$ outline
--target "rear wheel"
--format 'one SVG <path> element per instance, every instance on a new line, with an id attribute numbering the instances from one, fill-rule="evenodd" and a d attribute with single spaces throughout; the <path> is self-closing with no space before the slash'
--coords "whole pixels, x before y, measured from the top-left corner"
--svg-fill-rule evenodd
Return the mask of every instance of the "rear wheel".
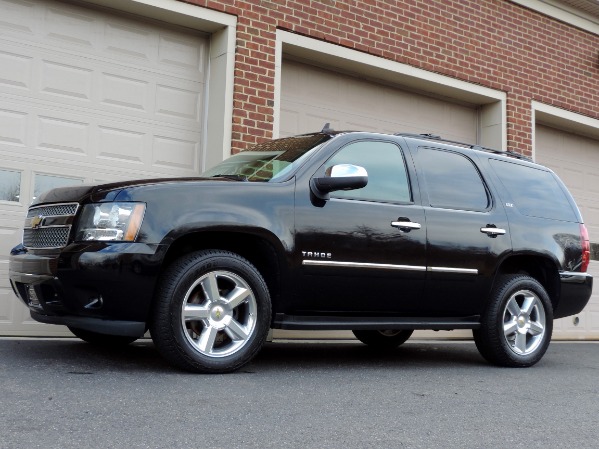
<path id="1" fill-rule="evenodd" d="M 150 331 L 158 351 L 174 365 L 190 371 L 205 373 L 221 373 L 234 371 L 250 361 L 263 345 L 270 327 L 271 305 L 268 289 L 260 273 L 249 261 L 232 252 L 211 250 L 192 253 L 183 257 L 172 264 L 161 280 L 156 299 Z"/>
<path id="2" fill-rule="evenodd" d="M 137 340 L 137 337 L 123 336 L 111 335 L 103 334 L 82 329 L 71 327 L 69 325 L 69 330 L 80 339 L 97 346 L 125 346 Z"/>
<path id="3" fill-rule="evenodd" d="M 491 296 L 488 306 L 481 320 L 481 328 L 473 331 L 474 339 L 477 347 L 482 356 L 492 363 L 503 366 L 514 367 L 526 367 L 534 365 L 543 357 L 550 343 L 553 326 L 553 310 L 549 297 L 541 284 L 533 278 L 523 275 L 507 275 L 499 279 L 498 283 Z"/>
<path id="4" fill-rule="evenodd" d="M 413 332 L 413 330 L 354 330 L 352 331 L 356 338 L 366 345 L 384 349 L 397 347 L 404 343 L 409 339 Z"/>

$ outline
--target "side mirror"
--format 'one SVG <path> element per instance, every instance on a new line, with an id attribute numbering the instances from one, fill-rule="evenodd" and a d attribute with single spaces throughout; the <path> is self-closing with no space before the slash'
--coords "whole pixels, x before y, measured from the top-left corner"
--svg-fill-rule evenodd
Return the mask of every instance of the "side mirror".
<path id="1" fill-rule="evenodd" d="M 329 193 L 334 191 L 343 190 L 352 190 L 362 188 L 366 186 L 368 182 L 368 175 L 366 169 L 362 167 L 349 164 L 340 164 L 327 168 L 324 177 L 312 178 L 310 182 L 310 186 L 313 193 L 316 197 L 325 200 L 329 198 Z"/>

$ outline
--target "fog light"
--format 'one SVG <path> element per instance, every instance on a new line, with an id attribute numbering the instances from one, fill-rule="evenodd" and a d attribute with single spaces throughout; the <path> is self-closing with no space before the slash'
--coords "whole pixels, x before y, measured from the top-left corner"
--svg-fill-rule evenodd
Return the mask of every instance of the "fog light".
<path id="1" fill-rule="evenodd" d="M 30 307 L 31 306 L 40 308 L 41 306 L 40 302 L 34 287 L 31 283 L 27 287 L 27 294 Z"/>

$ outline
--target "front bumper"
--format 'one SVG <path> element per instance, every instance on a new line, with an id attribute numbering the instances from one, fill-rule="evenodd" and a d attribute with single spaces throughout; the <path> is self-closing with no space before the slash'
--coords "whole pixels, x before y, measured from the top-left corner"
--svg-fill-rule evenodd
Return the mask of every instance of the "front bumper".
<path id="1" fill-rule="evenodd" d="M 561 293 L 559 301 L 554 313 L 554 318 L 557 319 L 577 314 L 581 312 L 588 302 L 592 294 L 593 278 L 590 274 L 577 272 L 560 272 Z"/>
<path id="2" fill-rule="evenodd" d="M 137 243 L 112 243 L 95 242 L 86 244 L 72 244 L 59 251 L 41 250 L 27 251 L 21 248 L 10 255 L 9 275 L 12 288 L 20 299 L 30 310 L 32 318 L 43 323 L 60 324 L 100 333 L 113 335 L 142 336 L 146 329 L 155 285 L 158 277 L 163 254 L 163 246 Z"/>

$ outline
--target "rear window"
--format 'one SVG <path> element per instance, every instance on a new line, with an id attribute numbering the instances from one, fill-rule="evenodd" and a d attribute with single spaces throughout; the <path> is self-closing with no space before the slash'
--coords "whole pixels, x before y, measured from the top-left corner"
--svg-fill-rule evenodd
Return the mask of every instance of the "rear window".
<path id="1" fill-rule="evenodd" d="M 544 170 L 505 161 L 490 159 L 490 163 L 506 189 L 510 194 L 514 206 L 521 213 L 528 216 L 567 221 L 577 221 L 576 215 L 566 195 L 552 173 Z"/>

